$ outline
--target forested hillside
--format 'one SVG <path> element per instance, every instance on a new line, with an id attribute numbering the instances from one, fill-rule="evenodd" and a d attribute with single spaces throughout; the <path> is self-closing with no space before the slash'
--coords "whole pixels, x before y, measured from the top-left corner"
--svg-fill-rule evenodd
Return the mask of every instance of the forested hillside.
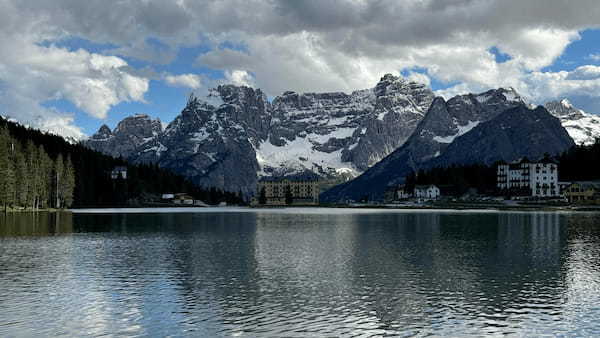
<path id="1" fill-rule="evenodd" d="M 455 195 L 460 195 L 472 188 L 476 189 L 481 193 L 493 194 L 496 189 L 496 164 L 490 166 L 480 165 L 474 165 L 442 167 L 438 167 L 427 170 L 422 170 L 417 173 L 412 173 L 406 177 L 405 183 L 410 190 L 416 184 L 435 184 L 441 186 L 452 186 Z M 563 153 L 552 158 L 558 165 L 559 181 L 585 181 L 600 180 L 600 139 L 596 139 L 595 143 L 590 145 L 581 145 L 575 146 Z"/>
<path id="2" fill-rule="evenodd" d="M 58 208 L 71 206 L 73 202 L 73 196 L 75 184 L 75 171 L 70 156 L 63 157 L 63 153 L 58 153 L 51 156 L 47 153 L 42 145 L 36 145 L 29 139 L 21 141 L 11 136 L 7 127 L 3 125 L 0 129 L 0 202 L 5 211 L 8 207 L 26 207 L 34 209 L 53 207 Z"/>
<path id="3" fill-rule="evenodd" d="M 2 207 L 31 208 L 113 206 L 140 204 L 149 199 L 163 193 L 186 193 L 209 204 L 214 204 L 224 201 L 230 203 L 242 203 L 237 192 L 224 192 L 213 189 L 208 190 L 200 188 L 182 177 L 155 165 L 130 165 L 125 160 L 104 155 L 78 144 L 71 144 L 61 137 L 41 132 L 0 118 L 0 200 Z M 127 179 L 111 179 L 110 172 L 117 166 L 127 166 Z"/>

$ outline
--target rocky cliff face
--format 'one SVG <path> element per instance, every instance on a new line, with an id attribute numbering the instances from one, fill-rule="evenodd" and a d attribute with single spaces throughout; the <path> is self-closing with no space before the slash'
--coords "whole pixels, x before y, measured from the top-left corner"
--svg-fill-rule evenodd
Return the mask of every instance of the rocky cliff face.
<path id="1" fill-rule="evenodd" d="M 566 98 L 560 101 L 552 101 L 545 104 L 544 106 L 551 114 L 560 119 L 562 124 L 573 139 L 576 144 L 580 144 L 589 145 L 594 143 L 596 138 L 600 138 L 600 116 L 587 113 L 573 106 Z"/>
<path id="2" fill-rule="evenodd" d="M 552 155 L 562 153 L 575 145 L 572 139 L 562 125 L 560 120 L 549 113 L 545 108 L 540 106 L 533 110 L 523 106 L 518 106 L 502 113 L 493 119 L 480 124 L 471 131 L 460 137 L 447 147 L 444 154 L 427 163 L 428 168 L 450 164 L 473 164 L 478 163 L 490 165 L 499 160 L 512 161 L 525 157 L 532 159 L 540 159 L 547 153 Z"/>
<path id="3" fill-rule="evenodd" d="M 423 118 L 434 97 L 430 89 L 424 85 L 408 81 L 388 74 L 383 77 L 375 88 L 357 91 L 350 94 L 340 93 L 304 93 L 286 92 L 269 102 L 260 89 L 229 85 L 216 87 L 204 100 L 192 97 L 182 112 L 164 131 L 155 133 L 151 122 L 140 131 L 131 120 L 138 121 L 137 117 L 125 119 L 111 132 L 105 125 L 87 142 L 88 146 L 111 155 L 122 156 L 136 162 L 152 162 L 185 175 L 205 186 L 243 192 L 249 194 L 253 192 L 258 177 L 311 171 L 327 178 L 343 176 L 354 177 L 403 144 Z"/>
<path id="4" fill-rule="evenodd" d="M 146 143 L 151 141 L 162 132 L 162 126 L 159 119 L 153 120 L 147 115 L 139 114 L 123 119 L 112 132 L 108 126 L 103 125 L 96 134 L 86 141 L 86 145 L 91 148 L 115 157 L 122 157 L 127 158 L 138 149 Z"/>
<path id="5" fill-rule="evenodd" d="M 524 109 L 529 112 L 524 101 L 514 90 L 501 88 L 476 95 L 471 94 L 454 97 L 446 102 L 441 98 L 435 98 L 425 117 L 405 144 L 355 179 L 330 189 L 321 196 L 323 201 L 357 200 L 366 196 L 370 198 L 380 198 L 387 185 L 402 182 L 408 174 L 419 169 L 429 168 L 433 165 L 445 166 L 455 163 L 463 163 L 470 159 L 484 162 L 488 159 L 498 159 L 511 160 L 512 154 L 518 154 L 534 158 L 547 141 L 547 151 L 552 152 L 558 149 L 565 151 L 571 145 L 563 137 L 566 133 L 558 121 L 544 110 L 545 114 L 536 114 L 539 119 L 526 120 L 517 114 L 503 114 L 513 108 Z M 520 133 L 504 134 L 494 128 L 502 128 L 509 119 L 529 123 L 522 129 L 531 134 L 531 139 Z M 497 144 L 493 147 L 486 147 L 484 142 L 495 142 L 503 138 L 504 145 Z M 535 131 L 536 126 L 545 130 Z M 485 129 L 477 128 L 484 125 Z M 548 122 L 548 118 L 555 122 Z"/>

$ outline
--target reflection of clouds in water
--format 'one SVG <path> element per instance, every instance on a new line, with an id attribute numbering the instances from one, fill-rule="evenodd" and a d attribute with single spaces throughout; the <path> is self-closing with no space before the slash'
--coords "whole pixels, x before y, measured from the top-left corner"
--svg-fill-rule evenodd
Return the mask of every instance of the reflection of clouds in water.
<path id="1" fill-rule="evenodd" d="M 49 326 L 48 322 L 59 323 L 66 332 L 159 335 L 300 335 L 399 334 L 403 333 L 461 335 L 511 332 L 524 335 L 561 330 L 580 333 L 566 325 L 592 325 L 590 319 L 597 315 L 599 264 L 597 217 L 578 214 L 539 213 L 377 212 L 294 213 L 283 210 L 254 212 L 95 215 L 75 214 L 72 228 L 78 235 L 20 238 L 4 237 L 0 250 L 0 266 L 7 267 L 0 276 L 0 300 L 19 311 L 0 315 L 0 322 L 21 321 L 34 333 L 58 334 L 61 326 Z M 46 293 L 27 293 L 34 310 L 19 301 L 29 290 Z M 15 327 L 0 325 L 0 335 L 10 335 Z"/>

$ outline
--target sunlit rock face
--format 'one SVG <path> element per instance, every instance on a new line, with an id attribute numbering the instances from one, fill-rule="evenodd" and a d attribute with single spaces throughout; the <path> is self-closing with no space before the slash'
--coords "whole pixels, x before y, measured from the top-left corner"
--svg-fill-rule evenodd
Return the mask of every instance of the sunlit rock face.
<path id="1" fill-rule="evenodd" d="M 542 107 L 532 110 L 514 90 L 500 88 L 476 95 L 472 94 L 457 96 L 447 101 L 436 97 L 424 118 L 407 141 L 400 147 L 354 180 L 334 187 L 323 194 L 320 200 L 334 202 L 361 199 L 365 197 L 372 199 L 380 199 L 388 185 L 402 183 L 406 176 L 415 171 L 440 166 L 477 163 L 490 164 L 497 160 L 511 161 L 520 157 L 539 158 L 545 153 L 556 154 L 568 149 L 573 145 L 573 141 L 559 120 Z"/>
<path id="2" fill-rule="evenodd" d="M 249 194 L 253 193 L 259 177 L 292 174 L 309 171 L 326 178 L 353 178 L 402 145 L 410 136 L 424 116 L 435 96 L 427 86 L 388 74 L 373 88 L 347 93 L 304 93 L 286 92 L 270 101 L 261 90 L 243 86 L 223 85 L 211 90 L 208 96 L 202 99 L 191 97 L 180 115 L 162 131 L 154 129 L 155 122 L 147 118 L 142 133 L 132 122 L 141 118 L 135 116 L 123 120 L 113 132 L 105 125 L 86 143 L 89 147 L 114 156 L 122 156 L 135 162 L 155 163 L 185 175 L 201 185 Z"/>
<path id="3" fill-rule="evenodd" d="M 162 131 L 162 126 L 159 119 L 153 120 L 147 115 L 139 114 L 126 118 L 118 123 L 117 127 L 111 131 L 109 127 L 104 125 L 90 138 L 85 142 L 89 147 L 115 157 L 122 157 L 127 158 L 138 149 L 158 136 Z"/>

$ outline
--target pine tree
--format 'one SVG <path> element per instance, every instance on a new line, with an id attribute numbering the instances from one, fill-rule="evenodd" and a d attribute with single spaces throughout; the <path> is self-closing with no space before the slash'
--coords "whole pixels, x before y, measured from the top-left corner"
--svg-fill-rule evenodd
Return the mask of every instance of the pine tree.
<path id="1" fill-rule="evenodd" d="M 65 188 L 64 176 L 65 172 L 65 167 L 62 154 L 58 154 L 58 155 L 54 162 L 54 169 L 53 174 L 54 178 L 53 187 L 55 198 L 54 204 L 57 209 L 61 208 L 62 204 L 64 200 Z"/>
<path id="2" fill-rule="evenodd" d="M 13 159 L 13 155 L 11 150 L 13 142 L 6 128 L 2 128 L 0 131 L 0 201 L 1 201 L 5 211 L 14 201 L 15 183 L 15 179 Z"/>
<path id="3" fill-rule="evenodd" d="M 27 189 L 28 205 L 35 209 L 37 197 L 37 169 L 38 165 L 37 156 L 37 149 L 32 141 L 28 140 L 25 153 L 27 171 L 26 173 L 29 183 Z"/>
<path id="4" fill-rule="evenodd" d="M 15 204 L 19 206 L 23 207 L 28 205 L 28 194 L 30 182 L 28 175 L 28 170 L 27 165 L 24 154 L 20 148 L 15 155 L 15 169 L 16 179 Z"/>
<path id="5" fill-rule="evenodd" d="M 39 164 L 37 173 L 36 178 L 36 182 L 38 198 L 36 209 L 43 208 L 45 207 L 50 199 L 49 197 L 52 178 L 51 171 L 52 173 L 52 162 L 51 160 L 45 151 L 44 147 L 41 144 L 38 148 L 38 157 L 37 159 Z"/>
<path id="6" fill-rule="evenodd" d="M 63 192 L 63 202 L 65 207 L 70 207 L 73 203 L 74 198 L 75 182 L 75 170 L 69 154 L 67 157 L 66 163 L 64 167 L 63 182 L 64 191 Z"/>

